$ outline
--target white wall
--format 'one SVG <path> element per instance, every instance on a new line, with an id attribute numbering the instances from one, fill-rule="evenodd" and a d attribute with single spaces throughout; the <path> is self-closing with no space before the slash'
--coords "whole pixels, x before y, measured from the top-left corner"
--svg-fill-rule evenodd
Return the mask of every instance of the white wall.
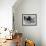
<path id="1" fill-rule="evenodd" d="M 15 23 L 15 30 L 18 30 L 18 32 L 22 32 L 24 34 L 24 38 L 28 37 L 26 38 L 31 39 L 35 41 L 36 46 L 41 46 L 41 34 L 40 25 L 40 21 L 41 9 L 41 1 L 39 0 L 22 0 L 22 3 L 21 0 L 16 3 L 15 4 L 13 7 L 14 18 L 15 20 L 14 25 Z M 37 14 L 37 26 L 22 26 L 22 14 Z M 19 3 L 18 4 L 18 2 L 19 2 Z"/>
<path id="2" fill-rule="evenodd" d="M 12 8 L 13 4 L 17 1 L 15 0 L 0 0 L 0 27 L 6 27 L 10 29 L 12 28 Z"/>
<path id="3" fill-rule="evenodd" d="M 42 42 L 42 46 L 46 46 L 46 0 L 42 0 L 41 3 L 41 25 L 40 23 L 41 27 L 41 34 Z"/>
<path id="4" fill-rule="evenodd" d="M 41 19 L 40 22 L 41 24 L 39 25 L 39 19 L 38 19 L 38 26 L 34 27 L 33 26 L 30 26 L 30 27 L 27 26 L 26 28 L 25 26 L 22 26 L 22 16 L 21 17 L 22 13 L 37 13 L 38 14 L 38 12 L 40 10 L 39 7 L 40 7 L 40 0 L 39 1 L 38 0 L 36 1 L 36 0 L 29 0 L 32 1 L 30 2 L 31 3 L 31 6 L 29 4 L 27 6 L 25 6 L 27 4 L 27 2 L 23 0 L 24 1 L 24 4 L 20 5 L 20 8 L 17 8 L 16 10 L 14 6 L 14 10 L 16 11 L 14 13 L 15 13 L 15 15 L 18 15 L 15 18 L 17 21 L 15 21 L 16 23 L 15 25 L 20 24 L 16 27 L 17 30 L 21 32 L 23 32 L 26 37 L 26 33 L 30 34 L 32 40 L 32 38 L 34 37 L 34 39 L 36 42 L 37 40 L 40 39 L 40 36 L 39 36 L 40 34 L 39 34 L 36 36 L 36 33 L 40 33 L 40 31 L 41 31 L 41 35 L 42 37 L 41 37 L 42 39 L 41 40 L 42 40 L 42 46 L 46 46 L 46 36 L 45 35 L 46 35 L 46 0 L 41 0 L 41 17 L 39 17 L 40 15 L 37 17 Z M 7 27 L 9 28 L 9 27 L 12 28 L 12 16 L 11 15 L 12 15 L 12 7 L 13 5 L 16 2 L 16 0 L 0 0 L 0 26 Z M 39 2 L 37 3 L 38 7 L 37 6 L 35 7 L 35 4 L 33 2 Z M 39 9 L 39 10 L 35 10 L 35 9 Z M 29 8 L 27 6 L 30 6 Z M 41 30 L 39 30 L 39 27 Z M 35 7 L 35 9 L 33 9 Z M 32 11 L 32 9 L 34 10 Z M 18 21 L 19 23 L 17 23 Z M 41 26 L 41 28 L 39 26 Z M 33 3 L 33 6 L 32 6 Z M 25 3 L 26 2 L 26 4 Z M 19 5 L 18 6 L 19 7 Z M 22 6 L 22 5 L 24 5 Z M 28 1 L 28 0 L 27 0 Z M 20 2 L 20 1 L 19 1 Z M 31 2 L 32 2 L 32 3 Z M 17 7 L 17 6 L 16 6 Z M 24 7 L 23 6 L 24 6 Z M 31 7 L 31 8 L 30 7 Z M 33 7 L 33 8 L 32 7 Z M 18 10 L 19 9 L 19 10 Z M 40 13 L 39 13 L 40 14 Z M 18 18 L 18 19 L 17 19 Z M 34 34 L 35 34 L 35 35 Z M 38 38 L 39 37 L 39 38 Z M 37 39 L 38 38 L 38 39 Z M 38 43 L 38 42 L 37 43 Z"/>

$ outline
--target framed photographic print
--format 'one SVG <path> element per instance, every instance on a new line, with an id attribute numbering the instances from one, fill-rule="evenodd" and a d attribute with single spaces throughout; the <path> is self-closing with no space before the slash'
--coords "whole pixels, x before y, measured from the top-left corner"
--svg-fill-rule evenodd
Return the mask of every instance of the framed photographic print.
<path id="1" fill-rule="evenodd" d="M 37 14 L 22 14 L 22 26 L 36 26 L 37 24 Z"/>

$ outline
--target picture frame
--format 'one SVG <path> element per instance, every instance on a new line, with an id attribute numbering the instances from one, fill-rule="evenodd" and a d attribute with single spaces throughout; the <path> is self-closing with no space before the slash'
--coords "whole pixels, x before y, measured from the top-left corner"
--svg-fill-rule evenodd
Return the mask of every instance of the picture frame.
<path id="1" fill-rule="evenodd" d="M 37 24 L 37 14 L 22 14 L 22 26 L 36 26 Z"/>

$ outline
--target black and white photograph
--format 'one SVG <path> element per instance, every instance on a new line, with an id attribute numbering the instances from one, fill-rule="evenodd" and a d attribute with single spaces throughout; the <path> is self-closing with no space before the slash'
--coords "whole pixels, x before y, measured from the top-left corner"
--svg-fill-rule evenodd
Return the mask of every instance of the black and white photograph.
<path id="1" fill-rule="evenodd" d="M 22 25 L 25 26 L 36 26 L 37 24 L 37 14 L 22 14 Z"/>

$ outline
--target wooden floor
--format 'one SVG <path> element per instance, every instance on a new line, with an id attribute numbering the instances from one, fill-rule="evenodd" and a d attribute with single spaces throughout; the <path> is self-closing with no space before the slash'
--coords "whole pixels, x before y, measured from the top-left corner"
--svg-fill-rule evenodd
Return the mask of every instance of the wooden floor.
<path id="1" fill-rule="evenodd" d="M 0 46 L 16 46 L 15 43 L 15 39 L 11 40 L 6 40 L 6 42 L 2 43 Z"/>

